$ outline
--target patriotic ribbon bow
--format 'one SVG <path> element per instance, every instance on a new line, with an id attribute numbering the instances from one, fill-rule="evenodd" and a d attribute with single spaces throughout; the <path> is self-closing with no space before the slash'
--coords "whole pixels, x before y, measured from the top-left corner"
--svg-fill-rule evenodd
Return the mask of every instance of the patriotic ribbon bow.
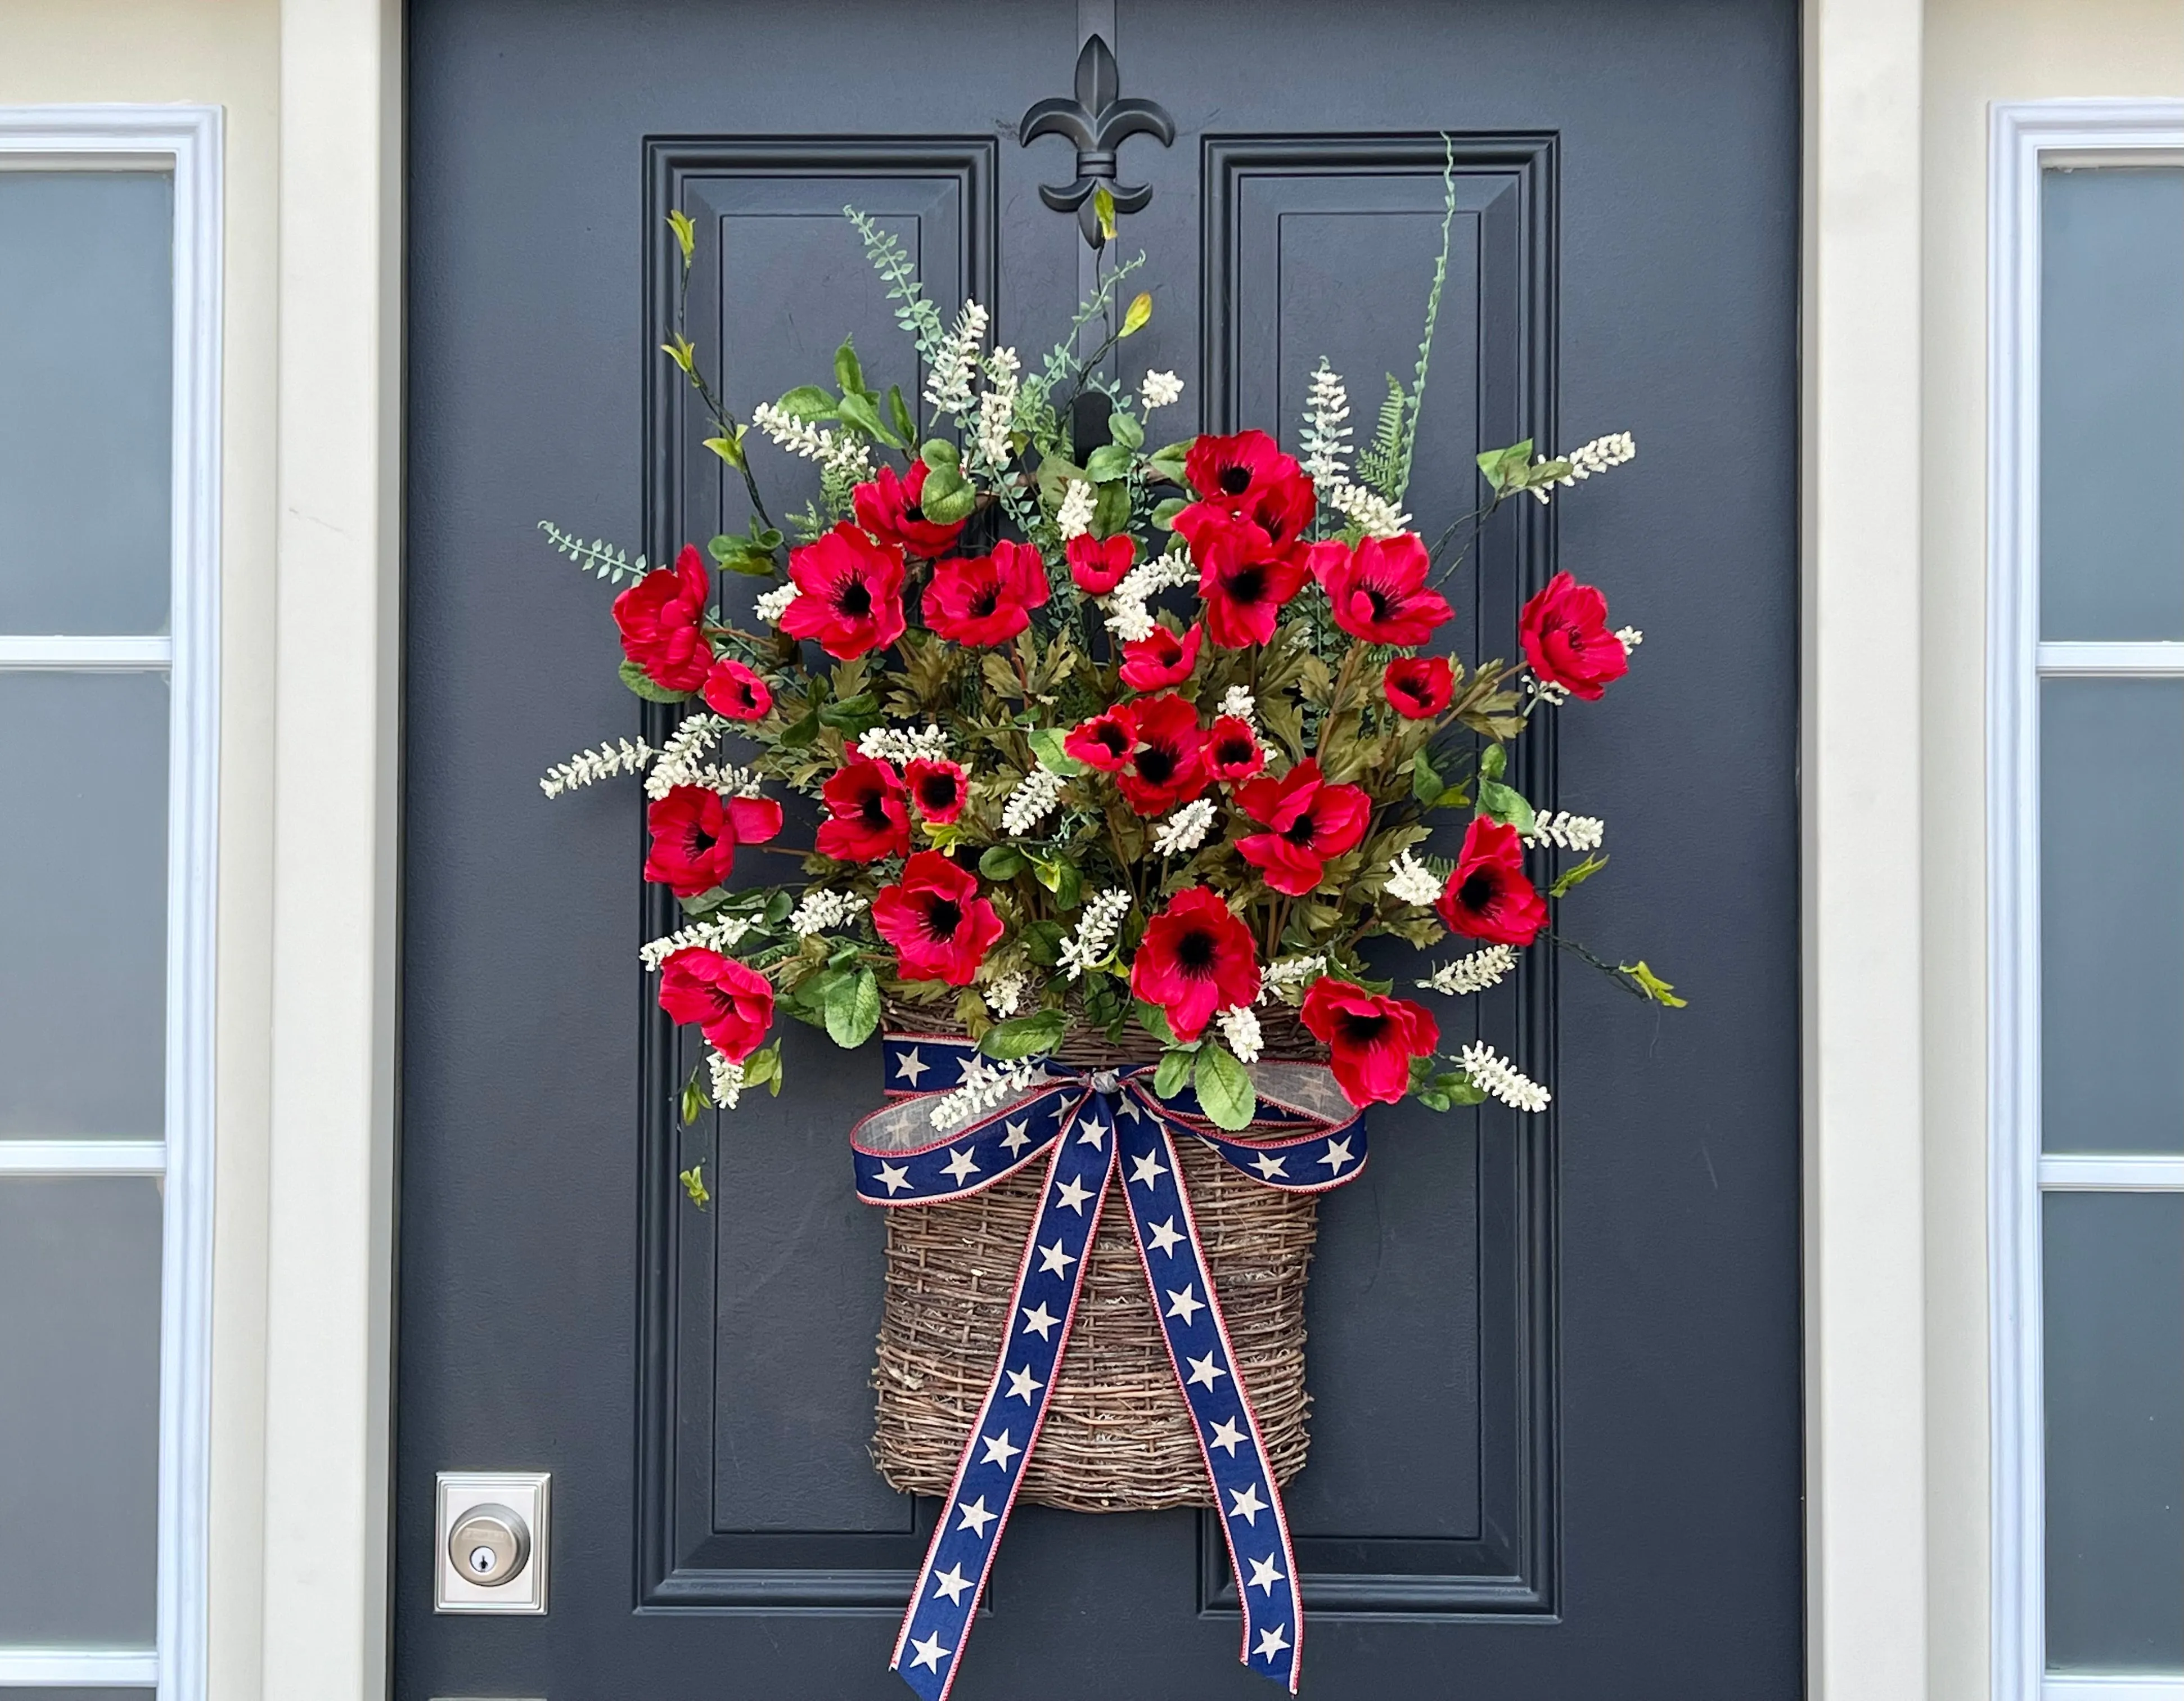
<path id="1" fill-rule="evenodd" d="M 1178 1137 L 1201 1140 L 1241 1174 L 1286 1192 L 1318 1193 L 1352 1180 L 1367 1160 L 1363 1122 L 1323 1068 L 1267 1062 L 1251 1069 L 1267 1137 L 1232 1141 L 1192 1117 L 1200 1108 L 1188 1089 L 1165 1102 L 1151 1093 L 1152 1066 L 1085 1072 L 1043 1062 L 1002 1105 L 938 1136 L 930 1113 L 939 1095 L 994 1077 L 968 1040 L 886 1035 L 887 1090 L 897 1099 L 851 1130 L 857 1189 L 866 1203 L 900 1207 L 941 1203 L 976 1195 L 1046 1157 L 1046 1184 L 1021 1262 L 992 1378 L 959 1461 L 889 1661 L 925 1701 L 944 1701 L 954 1682 L 983 1586 L 1034 1449 L 1070 1336 L 1087 1258 L 1110 1191 L 1117 1189 L 1128 1213 L 1154 1308 L 1207 1467 L 1243 1608 L 1242 1663 L 1296 1692 L 1303 1637 L 1302 1610 L 1288 1525 L 1251 1399 L 1233 1352 L 1177 1156 Z"/>

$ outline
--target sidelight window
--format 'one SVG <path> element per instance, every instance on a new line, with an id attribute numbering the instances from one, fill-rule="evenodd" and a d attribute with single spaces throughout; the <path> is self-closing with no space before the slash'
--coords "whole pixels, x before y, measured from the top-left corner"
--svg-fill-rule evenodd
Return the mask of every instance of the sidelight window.
<path id="1" fill-rule="evenodd" d="M 2063 102 L 2001 110 L 1996 129 L 1992 703 L 1995 1438 L 1996 1694 L 2012 1701 L 2184 1701 L 2184 109 Z"/>
<path id="2" fill-rule="evenodd" d="M 214 115 L 166 108 L 0 109 L 0 1696 L 99 1693 L 170 1701 L 202 1695 L 211 1089 L 217 165 Z"/>

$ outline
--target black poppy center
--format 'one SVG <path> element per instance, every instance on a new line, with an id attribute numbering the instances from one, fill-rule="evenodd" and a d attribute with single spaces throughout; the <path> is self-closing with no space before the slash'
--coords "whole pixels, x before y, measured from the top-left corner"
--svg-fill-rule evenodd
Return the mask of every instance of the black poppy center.
<path id="1" fill-rule="evenodd" d="M 891 826 L 885 806 L 885 793 L 881 788 L 874 787 L 866 794 L 860 805 L 860 814 L 866 824 L 876 829 L 883 829 Z"/>
<path id="2" fill-rule="evenodd" d="M 1202 974 L 1211 970 L 1214 965 L 1217 955 L 1217 943 L 1210 933 L 1194 929 L 1184 933 L 1178 941 L 1175 949 L 1176 959 L 1182 968 L 1195 974 Z"/>
<path id="3" fill-rule="evenodd" d="M 951 807 L 956 800 L 958 790 L 956 780 L 952 774 L 943 772 L 924 776 L 920 787 L 921 803 L 929 811 Z"/>
<path id="4" fill-rule="evenodd" d="M 704 856 L 720 842 L 718 835 L 710 833 L 701 827 L 693 827 L 690 834 L 690 850 L 694 858 Z"/>
<path id="5" fill-rule="evenodd" d="M 1345 1012 L 1341 1018 L 1341 1030 L 1346 1041 L 1352 1045 L 1368 1047 L 1379 1042 L 1389 1025 L 1390 1018 L 1383 1013 Z"/>
<path id="6" fill-rule="evenodd" d="M 1310 812 L 1306 811 L 1300 816 L 1281 835 L 1286 841 L 1294 845 L 1307 846 L 1313 841 L 1316 824 Z"/>
<path id="7" fill-rule="evenodd" d="M 1240 465 L 1223 468 L 1219 477 L 1219 488 L 1223 495 L 1240 496 L 1251 488 L 1251 474 L 1248 468 Z"/>
<path id="8" fill-rule="evenodd" d="M 838 589 L 835 600 L 838 612 L 852 618 L 862 618 L 869 616 L 872 609 L 872 599 L 869 586 L 862 579 L 850 579 L 843 583 Z"/>
<path id="9" fill-rule="evenodd" d="M 1000 604 L 1000 591 L 997 585 L 983 586 L 975 594 L 971 604 L 971 612 L 974 616 L 983 617 L 993 615 Z"/>
<path id="10" fill-rule="evenodd" d="M 1491 902 L 1496 895 L 1496 884 L 1493 877 L 1485 870 L 1473 873 L 1458 888 L 1457 896 L 1458 904 L 1465 909 L 1475 912 L 1484 911 Z"/>
<path id="11" fill-rule="evenodd" d="M 950 940 L 962 920 L 962 908 L 955 900 L 936 896 L 929 901 L 927 913 L 928 928 L 930 933 L 942 940 Z"/>
<path id="12" fill-rule="evenodd" d="M 1263 564 L 1251 564 L 1240 568 L 1227 577 L 1226 588 L 1231 599 L 1242 603 L 1255 603 L 1264 599 L 1268 594 L 1267 576 Z"/>
<path id="13" fill-rule="evenodd" d="M 1249 761 L 1255 747 L 1250 739 L 1239 737 L 1231 737 L 1219 741 L 1215 746 L 1216 760 L 1224 766 Z"/>
<path id="14" fill-rule="evenodd" d="M 1156 745 L 1148 747 L 1137 756 L 1136 767 L 1140 777 L 1156 785 L 1164 784 L 1173 778 L 1178 766 L 1178 756 L 1175 751 Z"/>
<path id="15" fill-rule="evenodd" d="M 1128 739 L 1119 728 L 1110 725 L 1099 728 L 1095 736 L 1095 741 L 1112 755 L 1118 757 L 1127 755 L 1129 746 Z"/>
<path id="16" fill-rule="evenodd" d="M 924 523 L 925 516 L 920 504 L 913 502 L 905 506 L 904 512 L 905 521 L 913 523 Z"/>

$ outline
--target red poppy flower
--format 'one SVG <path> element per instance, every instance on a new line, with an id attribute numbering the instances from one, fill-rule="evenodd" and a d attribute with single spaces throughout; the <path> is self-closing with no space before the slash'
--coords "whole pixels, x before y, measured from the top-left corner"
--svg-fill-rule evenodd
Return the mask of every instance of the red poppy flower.
<path id="1" fill-rule="evenodd" d="M 653 839 L 644 872 L 644 878 L 668 884 L 678 897 L 693 897 L 727 883 L 738 845 L 763 844 L 779 834 L 783 820 L 781 804 L 764 796 L 724 798 L 708 787 L 677 786 L 648 807 L 648 825 Z"/>
<path id="2" fill-rule="evenodd" d="M 1185 478 L 1201 499 L 1228 506 L 1233 512 L 1255 487 L 1269 485 L 1300 474 L 1298 461 L 1281 451 L 1274 439 L 1263 431 L 1247 430 L 1228 436 L 1201 435 L 1185 454 Z"/>
<path id="3" fill-rule="evenodd" d="M 1263 777 L 1241 786 L 1236 793 L 1237 806 L 1249 818 L 1270 830 L 1240 840 L 1236 849 L 1247 862 L 1263 870 L 1268 885 L 1293 897 L 1313 891 L 1323 881 L 1325 859 L 1351 850 L 1362 841 L 1371 816 L 1368 794 L 1356 785 L 1325 783 L 1317 761 L 1306 760 L 1280 778 Z"/>
<path id="4" fill-rule="evenodd" d="M 1424 643 L 1435 627 L 1453 617 L 1453 611 L 1443 596 L 1426 586 L 1430 563 L 1424 545 L 1415 534 L 1405 533 L 1390 538 L 1365 538 L 1352 550 L 1336 542 L 1312 545 L 1309 550 L 1312 569 L 1327 593 L 1334 621 L 1344 632 L 1371 642 L 1411 647 Z"/>
<path id="5" fill-rule="evenodd" d="M 1113 590 L 1135 562 L 1135 542 L 1128 533 L 1123 533 L 1101 540 L 1086 533 L 1069 540 L 1064 551 L 1076 586 L 1085 594 L 1102 597 Z"/>
<path id="6" fill-rule="evenodd" d="M 679 553 L 674 569 L 653 571 L 616 598 L 612 606 L 626 656 L 664 689 L 691 693 L 703 687 L 712 665 L 712 651 L 701 627 L 711 587 L 711 577 L 695 547 L 686 544 Z"/>
<path id="7" fill-rule="evenodd" d="M 1136 733 L 1121 710 L 1107 711 L 1079 724 L 1064 737 L 1065 754 L 1094 769 L 1106 772 L 1117 772 L 1125 766 L 1136 741 Z"/>
<path id="8" fill-rule="evenodd" d="M 788 575 L 800 591 L 779 619 L 780 630 L 795 638 L 817 639 L 827 654 L 839 660 L 852 659 L 894 643 L 905 629 L 901 595 L 905 568 L 901 549 L 892 544 L 878 544 L 845 521 L 813 543 L 791 551 Z"/>
<path id="9" fill-rule="evenodd" d="M 704 685 L 703 696 L 708 708 L 732 720 L 754 721 L 763 717 L 772 708 L 772 694 L 763 678 L 741 662 L 728 657 L 716 661 Z"/>
<path id="10" fill-rule="evenodd" d="M 710 950 L 692 947 L 672 954 L 663 964 L 659 1004 L 677 1023 L 699 1024 L 707 1041 L 733 1062 L 743 1062 L 763 1040 L 772 1022 L 774 994 L 766 977 L 746 964 Z"/>
<path id="11" fill-rule="evenodd" d="M 1262 978 L 1250 931 L 1212 890 L 1199 885 L 1178 893 L 1162 912 L 1150 920 L 1133 963 L 1131 986 L 1134 996 L 1161 1007 L 1176 1037 L 1185 1042 L 1197 1040 L 1217 1010 L 1256 1001 Z"/>
<path id="12" fill-rule="evenodd" d="M 967 777 L 963 767 L 951 761 L 917 759 L 910 761 L 905 772 L 908 791 L 923 820 L 938 824 L 951 823 L 960 817 L 967 799 Z"/>
<path id="13" fill-rule="evenodd" d="M 1217 645 L 1233 649 L 1268 643 L 1273 639 L 1282 607 L 1300 591 L 1309 574 L 1304 560 L 1278 552 L 1262 529 L 1247 522 L 1223 521 L 1201 531 L 1194 550 L 1201 568 L 1198 592 L 1205 605 L 1205 627 Z"/>
<path id="14" fill-rule="evenodd" d="M 1197 797 L 1207 784 L 1203 750 L 1205 733 L 1199 725 L 1195 708 L 1187 700 L 1173 694 L 1145 698 L 1112 712 L 1123 718 L 1133 733 L 1137 745 L 1124 767 L 1117 773 L 1117 783 L 1133 811 L 1150 817 Z"/>
<path id="15" fill-rule="evenodd" d="M 1165 627 L 1156 626 L 1148 637 L 1124 644 L 1124 661 L 1119 671 L 1120 681 L 1135 691 L 1150 692 L 1180 683 L 1188 679 L 1195 668 L 1203 634 L 1195 624 L 1180 637 Z"/>
<path id="16" fill-rule="evenodd" d="M 1520 947 L 1529 945 L 1548 919 L 1547 906 L 1523 871 L 1523 842 L 1514 827 L 1480 816 L 1470 824 L 1457 864 L 1435 907 L 1438 914 L 1451 931 L 1474 938 Z"/>
<path id="17" fill-rule="evenodd" d="M 1412 719 L 1429 719 L 1446 710 L 1453 696 L 1453 671 L 1449 660 L 1440 657 L 1399 657 L 1390 663 L 1384 675 L 1383 689 L 1387 700 L 1402 717 Z"/>
<path id="18" fill-rule="evenodd" d="M 1265 755 L 1251 725 L 1238 717 L 1223 716 L 1217 719 L 1209 731 L 1206 748 L 1206 758 L 1209 773 L 1215 780 L 1233 783 L 1249 778 L 1264 767 Z"/>
<path id="19" fill-rule="evenodd" d="M 935 559 L 951 548 L 967 520 L 943 524 L 926 519 L 919 505 L 929 468 L 921 460 L 914 462 L 906 477 L 899 477 L 891 466 L 882 466 L 872 481 L 855 487 L 852 502 L 858 525 L 876 538 L 907 554 L 924 559 Z"/>
<path id="20" fill-rule="evenodd" d="M 876 930 L 896 949 L 900 977 L 905 980 L 940 979 L 953 986 L 967 986 L 1005 926 L 991 903 L 979 895 L 977 877 L 939 852 L 926 850 L 910 856 L 899 884 L 883 888 L 872 901 L 872 915 Z"/>
<path id="21" fill-rule="evenodd" d="M 1322 978 L 1308 990 L 1300 1015 L 1305 1028 L 1330 1047 L 1330 1068 L 1346 1096 L 1356 1106 L 1400 1101 L 1408 1088 L 1412 1058 L 1431 1056 L 1440 1042 L 1437 1023 L 1428 1011 L 1413 1001 L 1371 993 L 1348 981 Z"/>
<path id="22" fill-rule="evenodd" d="M 991 555 L 940 561 L 924 594 L 922 605 L 926 624 L 944 640 L 969 646 L 991 646 L 1007 643 L 1029 627 L 1030 610 L 1047 601 L 1049 588 L 1044 564 L 1036 548 L 1006 539 L 997 544 Z"/>
<path id="23" fill-rule="evenodd" d="M 816 828 L 816 847 L 821 855 L 841 862 L 869 862 L 907 852 L 910 843 L 909 816 L 902 781 L 890 762 L 859 755 L 852 745 L 848 762 L 822 784 L 822 798 L 831 816 Z"/>
<path id="24" fill-rule="evenodd" d="M 1628 669 L 1627 653 L 1620 639 L 1606 627 L 1607 601 L 1597 588 L 1577 583 L 1567 572 L 1561 572 L 1525 604 L 1520 619 L 1520 638 L 1535 674 L 1588 701 L 1600 699 L 1607 684 L 1624 676 Z"/>

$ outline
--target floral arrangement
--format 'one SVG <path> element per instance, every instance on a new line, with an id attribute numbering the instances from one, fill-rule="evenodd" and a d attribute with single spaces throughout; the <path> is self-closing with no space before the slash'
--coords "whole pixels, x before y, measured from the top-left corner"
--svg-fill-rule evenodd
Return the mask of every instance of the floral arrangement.
<path id="1" fill-rule="evenodd" d="M 686 924 L 643 948 L 667 1012 L 703 1029 L 710 1059 L 685 1090 L 686 1115 L 782 1081 L 776 1016 L 803 1019 L 851 1048 L 873 1035 L 885 1001 L 929 1006 L 989 1058 L 932 1109 L 942 1131 L 989 1109 L 1076 1029 L 1156 1055 L 1162 1097 L 1190 1085 L 1213 1124 L 1245 1129 L 1269 1006 L 1292 1007 L 1354 1106 L 1412 1097 L 1436 1110 L 1491 1098 L 1536 1113 L 1550 1094 L 1485 1043 L 1443 1052 L 1435 1015 L 1368 965 L 1371 940 L 1461 946 L 1409 989 L 1455 999 L 1490 989 L 1555 930 L 1557 903 L 1605 866 L 1600 819 L 1535 808 L 1509 783 L 1508 748 L 1540 715 L 1594 700 L 1624 674 L 1642 634 L 1611 626 L 1603 594 L 1560 572 L 1523 606 L 1518 661 L 1466 663 L 1429 650 L 1454 614 L 1446 591 L 1488 517 L 1505 501 L 1549 499 L 1633 457 L 1627 433 L 1550 457 L 1526 441 L 1479 456 L 1479 507 L 1430 544 L 1403 512 L 1446 256 L 1446 226 L 1412 383 L 1392 381 L 1369 441 L 1354 444 L 1345 381 L 1321 360 L 1292 454 L 1259 429 L 1149 445 L 1184 383 L 1166 371 L 1123 376 L 1121 356 L 1154 311 L 1150 295 L 1123 296 L 1136 261 L 1102 265 L 1095 292 L 1035 368 L 988 338 L 988 312 L 974 302 L 945 321 L 894 238 L 846 209 L 926 371 L 922 420 L 898 388 L 876 392 L 845 341 L 827 387 L 802 386 L 738 419 L 679 327 L 666 349 L 714 426 L 708 446 L 748 488 L 752 523 L 660 568 L 546 527 L 562 551 L 612 582 L 628 688 L 687 710 L 659 747 L 628 739 L 577 755 L 541 782 L 549 796 L 616 775 L 643 775 L 651 843 L 644 874 L 674 892 Z M 760 495 L 767 455 L 815 464 L 819 494 L 780 527 Z M 1681 1003 L 1648 967 L 1583 956 L 1638 996 Z M 716 569 L 764 583 L 748 617 L 716 594 Z M 817 822 L 809 843 L 786 843 L 783 800 L 809 799 Z M 1087 450 L 1071 437 L 1094 397 L 1106 441 Z M 1437 817 L 1463 823 L 1452 859 L 1427 850 Z M 671 214 L 687 287 L 694 231 Z"/>

